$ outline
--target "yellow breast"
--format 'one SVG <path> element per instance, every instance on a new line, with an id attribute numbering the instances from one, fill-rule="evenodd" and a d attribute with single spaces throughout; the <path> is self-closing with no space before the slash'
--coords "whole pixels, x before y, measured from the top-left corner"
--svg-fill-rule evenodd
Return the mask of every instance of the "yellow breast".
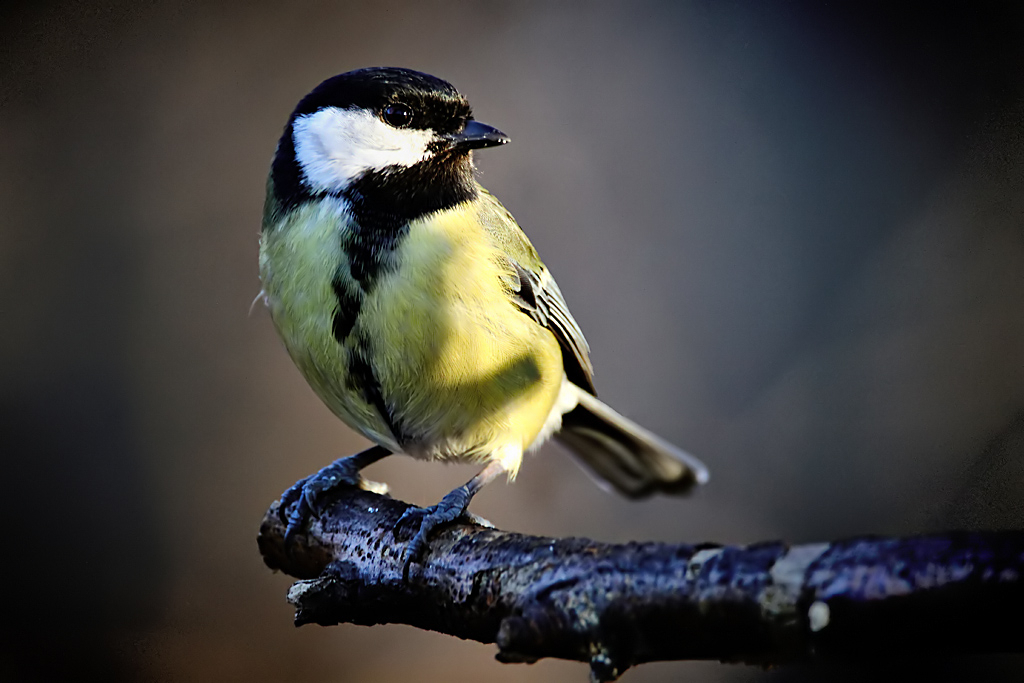
<path id="1" fill-rule="evenodd" d="M 526 449 L 541 430 L 558 395 L 563 376 L 561 350 L 553 334 L 521 312 L 512 302 L 505 280 L 511 270 L 499 249 L 479 226 L 475 205 L 470 203 L 412 222 L 387 267 L 364 293 L 349 340 L 343 346 L 332 334 L 331 319 L 337 306 L 331 279 L 350 277 L 341 237 L 346 222 L 325 209 L 303 208 L 305 217 L 265 233 L 261 249 L 261 271 L 276 325 L 291 354 L 311 385 L 335 413 L 369 438 L 388 447 L 396 445 L 378 411 L 348 382 L 349 358 L 354 343 L 366 343 L 374 376 L 407 441 L 400 449 L 418 457 L 486 460 L 499 449 L 510 446 Z M 359 286 L 349 279 L 345 286 Z"/>
<path id="2" fill-rule="evenodd" d="M 375 355 L 382 385 L 386 394 L 401 398 L 411 432 L 430 436 L 425 440 L 434 450 L 428 457 L 486 458 L 494 448 L 514 443 L 524 449 L 532 443 L 548 416 L 560 389 L 563 372 L 561 350 L 554 336 L 515 307 L 504 282 L 511 267 L 481 228 L 472 204 L 413 222 L 396 255 L 399 266 L 383 278 L 366 301 L 359 325 L 371 339 L 389 340 Z"/>

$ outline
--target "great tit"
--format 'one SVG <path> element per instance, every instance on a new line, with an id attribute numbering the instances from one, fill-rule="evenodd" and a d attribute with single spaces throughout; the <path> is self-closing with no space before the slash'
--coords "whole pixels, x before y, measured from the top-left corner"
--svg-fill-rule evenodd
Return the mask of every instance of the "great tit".
<path id="1" fill-rule="evenodd" d="M 420 556 L 432 530 L 461 516 L 477 490 L 503 473 L 513 480 L 525 454 L 554 436 L 610 486 L 633 499 L 656 493 L 680 494 L 709 478 L 703 463 L 615 412 L 596 397 L 588 345 L 553 278 L 508 210 L 475 180 L 472 151 L 508 143 L 506 134 L 474 119 L 467 99 L 445 80 L 404 68 L 365 68 L 329 78 L 302 99 L 292 113 L 278 144 L 269 175 L 260 244 L 260 272 L 264 300 L 288 352 L 315 392 L 342 421 L 376 444 L 362 453 L 342 458 L 287 490 L 280 503 L 289 542 L 337 486 L 361 484 L 360 470 L 387 455 L 400 452 L 424 460 L 481 463 L 480 473 L 426 510 L 415 508 L 395 526 L 419 524 L 406 547 L 405 568 Z"/>

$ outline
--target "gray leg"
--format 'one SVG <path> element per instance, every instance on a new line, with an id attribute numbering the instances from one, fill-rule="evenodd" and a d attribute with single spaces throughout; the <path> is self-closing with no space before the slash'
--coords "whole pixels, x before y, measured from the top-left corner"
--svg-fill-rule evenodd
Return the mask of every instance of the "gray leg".
<path id="1" fill-rule="evenodd" d="M 409 542 L 406 549 L 403 570 L 403 576 L 407 578 L 410 564 L 418 560 L 427 546 L 428 537 L 434 529 L 454 521 L 465 513 L 471 500 L 480 489 L 506 471 L 502 462 L 495 460 L 490 463 L 480 472 L 464 485 L 450 492 L 439 503 L 428 508 L 409 508 L 398 521 L 395 526 L 396 533 L 403 523 L 407 524 L 416 517 L 421 517 L 417 532 Z"/>
<path id="2" fill-rule="evenodd" d="M 310 476 L 298 481 L 282 495 L 278 513 L 282 521 L 287 521 L 285 536 L 285 545 L 286 551 L 290 548 L 296 534 L 305 527 L 311 516 L 319 516 L 324 504 L 329 501 L 331 493 L 343 486 L 359 486 L 361 481 L 360 470 L 392 453 L 381 446 L 374 446 L 359 453 L 339 459 Z M 295 504 L 289 513 L 288 508 L 294 504 Z"/>

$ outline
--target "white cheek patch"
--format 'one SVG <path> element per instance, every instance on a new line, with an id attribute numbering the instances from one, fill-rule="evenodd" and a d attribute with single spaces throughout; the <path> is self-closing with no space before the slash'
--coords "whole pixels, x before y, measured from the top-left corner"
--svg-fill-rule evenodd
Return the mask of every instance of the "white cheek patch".
<path id="1" fill-rule="evenodd" d="M 431 130 L 397 129 L 388 125 L 370 111 L 333 108 L 325 108 L 314 113 L 296 118 L 293 124 L 293 138 L 297 161 L 302 171 L 303 182 L 313 191 L 334 192 L 342 190 L 359 175 L 369 170 L 380 170 L 389 166 L 409 167 L 428 158 L 427 146 L 435 136 Z"/>

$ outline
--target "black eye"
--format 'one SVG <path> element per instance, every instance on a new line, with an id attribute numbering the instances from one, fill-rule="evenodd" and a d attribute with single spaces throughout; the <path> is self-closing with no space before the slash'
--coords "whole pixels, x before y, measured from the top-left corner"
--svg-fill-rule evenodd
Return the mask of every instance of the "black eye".
<path id="1" fill-rule="evenodd" d="M 392 103 L 385 106 L 381 111 L 381 117 L 384 122 L 396 128 L 403 128 L 409 126 L 413 118 L 413 113 L 410 107 L 401 103 Z"/>

